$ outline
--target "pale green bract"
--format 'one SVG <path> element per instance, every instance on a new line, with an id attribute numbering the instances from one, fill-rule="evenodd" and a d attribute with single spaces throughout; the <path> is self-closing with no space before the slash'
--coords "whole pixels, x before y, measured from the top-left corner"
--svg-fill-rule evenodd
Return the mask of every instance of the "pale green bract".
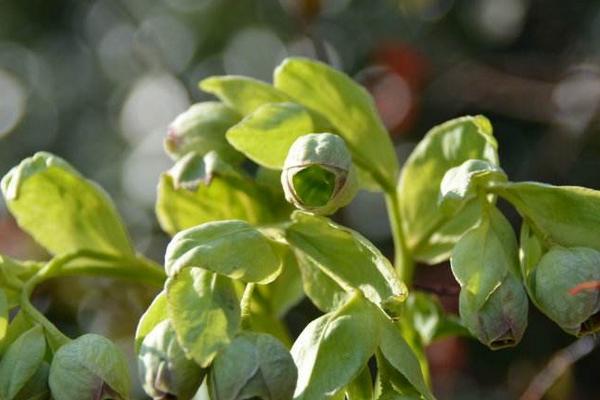
<path id="1" fill-rule="evenodd" d="M 301 212 L 295 212 L 292 217 L 292 223 L 287 227 L 286 238 L 301 258 L 307 258 L 312 266 L 316 267 L 346 292 L 351 292 L 356 289 L 360 290 L 370 300 L 376 304 L 380 304 L 391 298 L 402 300 L 406 297 L 407 293 L 406 287 L 399 279 L 390 263 L 373 244 L 356 232 L 336 224 L 329 219 Z M 336 302 L 326 302 L 332 304 Z"/>
<path id="2" fill-rule="evenodd" d="M 95 250 L 115 254 L 134 254 L 127 232 L 110 198 L 98 185 L 84 178 L 62 159 L 48 153 L 41 152 L 24 160 L 5 175 L 0 184 L 7 206 L 21 227 L 30 234 L 43 246 L 54 254 L 61 254 L 84 249 Z"/>
<path id="3" fill-rule="evenodd" d="M 140 318 L 135 333 L 135 349 L 137 353 L 144 339 L 154 328 L 154 327 L 167 318 L 167 301 L 166 292 L 163 290 L 157 295 L 144 313 Z"/>
<path id="4" fill-rule="evenodd" d="M 572 186 L 555 186 L 534 182 L 511 182 L 494 186 L 491 190 L 507 200 L 526 218 L 527 222 L 544 240 L 567 247 L 589 247 L 600 251 L 600 191 L 593 190 L 588 188 Z"/>
<path id="5" fill-rule="evenodd" d="M 274 86 L 291 97 L 297 102 L 328 121 L 338 134 L 344 138 L 352 152 L 354 162 L 363 169 L 370 173 L 372 178 L 385 188 L 395 187 L 399 169 L 397 158 L 390 138 L 378 115 L 372 98 L 366 90 L 346 75 L 325 64 L 312 60 L 300 58 L 288 58 L 274 71 Z"/>
<path id="6" fill-rule="evenodd" d="M 239 329 L 241 317 L 239 303 L 233 284 L 230 279 L 199 268 L 185 268 L 175 276 L 167 280 L 166 285 L 168 316 L 175 330 L 179 342 L 188 357 L 193 358 L 201 367 L 208 367 L 218 352 L 229 344 Z"/>
<path id="7" fill-rule="evenodd" d="M 159 182 L 157 200 L 155 209 L 158 220 L 163 230 L 172 235 L 183 230 L 208 222 L 231 219 L 239 219 L 254 224 L 271 222 L 274 218 L 273 208 L 277 208 L 278 204 L 272 204 L 271 199 L 262 187 L 243 174 L 224 162 L 214 151 L 202 157 L 194 153 L 190 153 L 183 157 L 168 171 L 162 174 Z"/>
<path id="8" fill-rule="evenodd" d="M 322 316 L 308 324 L 295 342 L 291 352 L 298 369 L 298 379 L 294 399 L 299 400 L 326 399 L 341 391 L 357 377 L 375 351 L 380 342 L 381 328 L 381 323 L 374 309 L 357 290 L 340 308 Z"/>
<path id="9" fill-rule="evenodd" d="M 295 140 L 305 134 L 315 132 L 314 124 L 310 115 L 302 106 L 294 103 L 267 103 L 248 115 L 239 123 L 228 130 L 227 139 L 232 146 L 258 164 L 268 168 L 277 169 L 282 169 L 284 161 L 290 147 Z"/>
<path id="10" fill-rule="evenodd" d="M 433 264 L 443 261 L 449 257 L 454 245 L 463 234 L 477 223 L 481 212 L 479 202 L 474 201 L 467 202 L 452 214 L 442 212 L 438 203 L 440 193 L 440 186 L 447 171 L 462 164 L 468 160 L 475 159 L 487 162 L 493 166 L 498 165 L 497 144 L 492 134 L 491 123 L 483 116 L 458 118 L 447 122 L 431 129 L 410 155 L 403 168 L 397 190 L 402 218 L 402 228 L 405 233 L 407 245 L 413 255 L 417 260 Z"/>
<path id="11" fill-rule="evenodd" d="M 275 279 L 281 271 L 282 263 L 274 244 L 256 228 L 243 221 L 229 220 L 207 223 L 180 232 L 174 236 L 167 248 L 165 258 L 165 266 L 168 276 L 174 276 L 184 268 L 195 267 L 201 268 L 236 279 L 246 282 L 254 282 L 267 283 Z"/>

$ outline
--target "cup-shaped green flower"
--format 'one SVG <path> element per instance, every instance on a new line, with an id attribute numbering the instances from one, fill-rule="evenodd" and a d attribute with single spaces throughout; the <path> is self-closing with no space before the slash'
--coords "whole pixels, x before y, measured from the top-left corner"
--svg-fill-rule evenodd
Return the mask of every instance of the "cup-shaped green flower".
<path id="1" fill-rule="evenodd" d="M 358 189 L 356 173 L 352 163 L 352 157 L 343 139 L 339 136 L 329 133 L 316 133 L 302 136 L 295 141 L 290 148 L 286 158 L 281 176 L 281 181 L 287 201 L 299 209 L 322 215 L 327 215 L 346 205 L 352 200 Z"/>
<path id="2" fill-rule="evenodd" d="M 581 290 L 574 293 L 570 290 L 586 282 L 600 280 L 600 252 L 591 248 L 579 247 L 553 247 L 543 256 L 534 271 L 530 291 L 537 305 L 543 313 L 559 325 L 562 329 L 571 334 L 581 336 L 600 331 L 600 292 L 596 290 Z"/>
<path id="3" fill-rule="evenodd" d="M 154 399 L 190 400 L 197 391 L 205 374 L 204 370 L 193 361 L 186 357 L 176 338 L 176 333 L 167 319 L 157 324 L 154 328 L 143 340 L 138 356 L 138 368 L 143 388 L 148 395 Z"/>
<path id="4" fill-rule="evenodd" d="M 94 334 L 86 334 L 60 347 L 55 354 L 50 367 L 49 378 L 49 384 L 53 398 L 57 400 L 78 400 L 101 399 L 124 400 L 129 398 L 130 381 L 126 358 L 120 350 L 107 338 Z"/>
<path id="5" fill-rule="evenodd" d="M 460 294 L 460 313 L 462 322 L 475 337 L 490 348 L 495 350 L 514 346 L 520 342 L 527 325 L 528 303 L 527 296 L 520 280 L 509 272 L 504 279 L 490 295 L 487 300 L 480 309 L 476 309 L 473 299 L 468 291 L 462 290 Z"/>
<path id="6" fill-rule="evenodd" d="M 288 350 L 276 339 L 272 336 L 267 334 L 248 332 L 242 332 L 217 357 L 210 369 L 208 381 L 211 400 L 239 400 L 259 398 L 265 400 L 287 400 L 292 399 L 296 385 L 297 371 L 294 361 Z"/>
<path id="7" fill-rule="evenodd" d="M 181 114 L 170 124 L 164 144 L 166 152 L 174 159 L 178 159 L 191 151 L 201 156 L 215 150 L 224 160 L 234 163 L 243 160 L 243 155 L 232 148 L 226 140 L 225 134 L 229 128 L 239 122 L 240 118 L 238 113 L 221 103 L 217 102 L 201 102 L 193 105 L 186 111 Z"/>

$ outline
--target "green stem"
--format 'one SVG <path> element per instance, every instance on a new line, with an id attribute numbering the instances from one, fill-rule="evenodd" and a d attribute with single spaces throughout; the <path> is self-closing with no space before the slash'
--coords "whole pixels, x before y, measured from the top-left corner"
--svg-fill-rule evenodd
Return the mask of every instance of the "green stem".
<path id="1" fill-rule="evenodd" d="M 246 285 L 243 293 L 240 304 L 241 311 L 242 325 L 243 327 L 247 327 L 249 318 L 251 313 L 251 307 L 252 295 L 254 291 L 256 284 L 251 282 Z"/>
<path id="2" fill-rule="evenodd" d="M 402 227 L 402 219 L 397 195 L 393 192 L 387 191 L 385 195 L 386 202 L 394 244 L 394 252 L 395 250 L 394 263 L 395 267 L 400 277 L 407 286 L 411 286 L 413 278 L 415 265 L 407 246 Z"/>
<path id="3" fill-rule="evenodd" d="M 54 350 L 71 340 L 59 330 L 59 329 L 32 305 L 29 299 L 35 287 L 42 282 L 55 277 L 77 275 L 96 275 L 116 277 L 140 281 L 162 286 L 165 278 L 165 273 L 158 265 L 142 256 L 134 256 L 112 255 L 89 250 L 82 250 L 56 257 L 39 270 L 22 286 L 20 302 L 22 309 L 30 319 L 38 323 L 44 328 L 54 345 Z M 69 263 L 82 259 L 93 260 L 90 264 L 77 265 Z"/>

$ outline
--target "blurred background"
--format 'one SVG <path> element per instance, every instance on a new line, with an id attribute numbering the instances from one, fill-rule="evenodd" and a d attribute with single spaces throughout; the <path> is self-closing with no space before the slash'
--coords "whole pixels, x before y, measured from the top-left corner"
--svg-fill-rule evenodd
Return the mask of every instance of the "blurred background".
<path id="1" fill-rule="evenodd" d="M 62 156 L 88 177 L 100 183 L 111 194 L 126 221 L 138 250 L 160 261 L 168 238 L 159 230 L 153 212 L 158 175 L 172 165 L 161 146 L 169 122 L 192 103 L 210 98 L 196 87 L 199 79 L 216 74 L 242 74 L 270 81 L 273 68 L 286 56 L 297 55 L 321 59 L 348 73 L 371 90 L 380 113 L 395 142 L 402 161 L 430 127 L 458 115 L 482 113 L 491 118 L 500 146 L 501 163 L 512 180 L 535 180 L 600 188 L 600 2 L 593 0 L 370 0 L 0 0 L 0 176 L 24 158 L 42 149 Z M 473 341 L 458 338 L 435 343 L 429 350 L 435 389 L 440 399 L 517 399 L 554 353 L 574 341 L 531 308 L 530 326 L 518 348 L 494 353 Z M 72 336 L 88 330 L 110 336 L 132 356 L 131 336 L 138 318 L 154 293 L 147 288 L 110 280 L 71 278 L 49 283 L 38 291 L 35 303 Z M 339 217 L 389 252 L 391 241 L 383 200 L 373 193 L 362 193 Z M 547 399 L 598 399 L 600 351 L 596 351 L 568 370 L 547 395 Z M 14 224 L 0 200 L 0 252 L 17 258 L 42 259 L 47 256 Z M 456 312 L 456 288 L 447 265 L 419 268 L 416 284 L 437 290 L 447 310 Z M 302 326 L 315 314 L 304 302 L 290 313 L 291 326 Z M 514 212 L 506 208 L 514 223 L 519 223 Z"/>

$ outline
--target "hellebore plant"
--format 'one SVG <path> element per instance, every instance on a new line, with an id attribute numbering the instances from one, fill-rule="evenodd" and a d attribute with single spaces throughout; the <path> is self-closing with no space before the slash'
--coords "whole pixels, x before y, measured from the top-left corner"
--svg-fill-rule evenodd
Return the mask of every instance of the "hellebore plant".
<path id="1" fill-rule="evenodd" d="M 527 325 L 528 299 L 567 332 L 580 337 L 600 330 L 600 298 L 597 291 L 571 291 L 574 287 L 600 279 L 600 192 L 580 187 L 559 187 L 533 182 L 511 182 L 501 168 L 490 122 L 484 116 L 462 117 L 437 126 L 428 133 L 400 169 L 394 148 L 367 92 L 347 76 L 319 62 L 292 57 L 276 68 L 273 85 L 236 75 L 204 79 L 199 86 L 220 100 L 196 104 L 173 121 L 164 144 L 175 165 L 159 179 L 156 213 L 161 226 L 172 238 L 165 253 L 164 268 L 136 253 L 116 209 L 106 193 L 56 156 L 40 152 L 9 171 L 0 184 L 6 203 L 19 225 L 54 257 L 47 262 L 19 261 L 0 256 L 0 399 L 129 399 L 130 382 L 124 357 L 108 339 L 91 333 L 71 340 L 29 303 L 33 288 L 49 279 L 76 274 L 130 279 L 162 288 L 140 320 L 134 341 L 142 387 L 154 399 L 268 400 L 375 399 L 432 399 L 424 347 L 441 336 L 470 334 L 493 350 L 518 344 Z M 380 191 L 386 199 L 396 252 L 393 264 L 361 234 L 334 222 L 327 216 L 349 203 L 358 189 Z M 434 296 L 412 289 L 416 263 L 435 264 L 448 260 L 460 287 L 460 319 L 444 313 Z M 293 339 L 281 318 L 305 296 L 323 313 Z M 499 196 L 513 205 L 522 218 L 520 239 L 495 203 Z"/>

